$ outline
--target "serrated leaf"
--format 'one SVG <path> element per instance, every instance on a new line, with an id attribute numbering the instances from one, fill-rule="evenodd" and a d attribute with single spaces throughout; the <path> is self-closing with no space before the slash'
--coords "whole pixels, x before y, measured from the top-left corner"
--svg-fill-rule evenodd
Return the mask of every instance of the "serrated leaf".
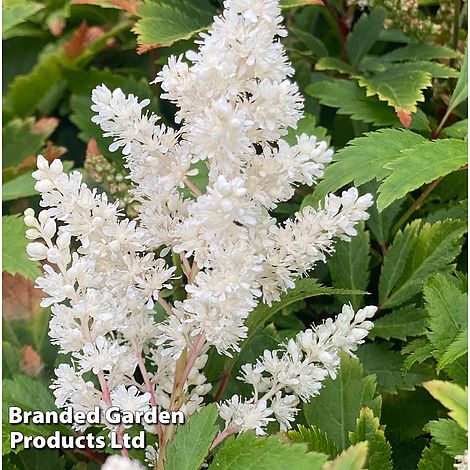
<path id="1" fill-rule="evenodd" d="M 387 344 L 381 343 L 368 343 L 360 347 L 357 354 L 363 365 L 365 374 L 375 374 L 376 378 L 378 391 L 382 393 L 395 394 L 400 390 L 414 390 L 415 386 L 435 377 L 434 370 L 430 368 L 419 366 L 412 367 L 403 375 L 402 371 L 403 365 L 403 359 L 399 352 L 391 350 Z"/>
<path id="2" fill-rule="evenodd" d="M 372 96 L 377 95 L 380 100 L 385 102 L 394 107 L 397 113 L 403 112 L 410 115 L 417 111 L 417 103 L 424 101 L 424 97 L 423 90 L 432 85 L 432 75 L 428 72 L 417 69 L 412 69 L 405 67 L 401 63 L 394 67 L 388 67 L 385 71 L 377 73 L 369 77 L 358 77 L 359 85 L 366 88 L 366 96 Z"/>
<path id="3" fill-rule="evenodd" d="M 464 119 L 449 126 L 444 128 L 441 133 L 441 136 L 457 139 L 463 140 L 467 138 L 468 134 L 468 119 Z"/>
<path id="4" fill-rule="evenodd" d="M 59 424 L 50 425 L 44 424 L 38 425 L 29 423 L 27 424 L 17 424 L 13 425 L 9 423 L 9 406 L 17 406 L 21 408 L 25 411 L 45 411 L 56 410 L 52 394 L 45 384 L 39 381 L 24 375 L 17 375 L 10 379 L 4 379 L 2 383 L 3 397 L 3 407 L 2 411 L 3 433 L 2 437 L 3 447 L 3 454 L 12 452 L 10 445 L 10 432 L 13 431 L 21 432 L 25 435 L 33 435 L 50 436 L 57 430 L 66 435 L 71 435 L 72 431 L 67 426 Z M 19 447 L 13 451 L 16 452 L 22 449 Z"/>
<path id="5" fill-rule="evenodd" d="M 333 295 L 346 294 L 350 295 L 364 293 L 360 291 L 353 291 L 346 289 L 337 289 L 330 287 L 325 287 L 318 283 L 317 279 L 309 278 L 297 280 L 294 288 L 281 295 L 281 300 L 277 302 L 273 302 L 272 306 L 263 303 L 258 305 L 249 315 L 245 323 L 248 328 L 247 338 L 240 344 L 240 351 L 232 358 L 227 361 L 226 370 L 231 370 L 236 362 L 238 357 L 249 344 L 254 334 L 260 327 L 268 322 L 277 312 L 290 305 L 301 300 L 321 295 Z"/>
<path id="6" fill-rule="evenodd" d="M 315 69 L 320 71 L 327 70 L 331 70 L 339 72 L 343 74 L 354 76 L 356 73 L 355 69 L 347 63 L 339 59 L 332 57 L 323 57 L 315 64 Z"/>
<path id="7" fill-rule="evenodd" d="M 2 185 L 2 202 L 10 201 L 25 197 L 34 196 L 38 194 L 34 188 L 36 181 L 32 177 L 30 172 L 21 175 L 7 182 Z M 74 162 L 68 161 L 64 163 L 64 170 L 70 170 Z"/>
<path id="8" fill-rule="evenodd" d="M 396 200 L 404 196 L 408 193 L 438 178 L 446 175 L 458 169 L 467 163 L 468 155 L 466 142 L 453 139 L 441 139 L 443 140 L 430 141 L 420 144 L 412 148 L 401 150 L 401 157 L 391 162 L 386 167 L 392 171 L 385 179 L 379 189 L 379 196 L 377 200 L 377 206 L 380 212 Z"/>
<path id="9" fill-rule="evenodd" d="M 314 192 L 308 200 L 308 204 L 316 205 L 329 193 L 335 191 L 353 181 L 355 186 L 359 186 L 375 179 L 381 181 L 391 172 L 386 166 L 393 160 L 401 157 L 401 150 L 407 149 L 426 141 L 423 137 L 408 130 L 392 129 L 382 129 L 375 132 L 367 133 L 362 137 L 356 138 L 349 142 L 347 146 L 336 153 L 334 157 L 334 163 L 326 167 L 324 178 L 317 186 Z"/>
<path id="10" fill-rule="evenodd" d="M 455 50 L 441 45 L 417 43 L 412 43 L 402 47 L 398 48 L 386 54 L 380 56 L 380 61 L 388 61 L 392 62 L 430 60 L 455 58 L 459 55 Z"/>
<path id="11" fill-rule="evenodd" d="M 399 231 L 395 236 L 391 246 L 384 259 L 379 282 L 379 302 L 382 305 L 390 295 L 394 287 L 402 275 L 406 265 L 407 260 L 410 255 L 413 244 L 419 230 L 420 225 L 420 221 L 414 221 L 405 227 L 403 231 Z"/>
<path id="12" fill-rule="evenodd" d="M 48 94 L 61 78 L 60 66 L 68 61 L 67 57 L 63 53 L 54 51 L 48 54 L 43 55 L 38 63 L 29 74 L 18 76 L 11 84 L 6 97 L 7 106 L 16 116 L 25 117 L 34 113 L 42 99 Z"/>
<path id="13" fill-rule="evenodd" d="M 2 38 L 5 40 L 15 35 L 13 30 L 15 26 L 23 22 L 40 10 L 44 8 L 44 5 L 36 2 L 25 0 L 7 0 L 2 3 Z"/>
<path id="14" fill-rule="evenodd" d="M 255 438 L 254 433 L 247 432 L 235 437 L 231 437 L 226 440 L 222 447 L 217 453 L 213 461 L 209 467 L 209 470 L 257 470 L 265 468 L 272 470 L 289 470 L 293 468 L 297 470 L 320 470 L 327 459 L 325 454 L 310 452 L 306 452 L 307 446 L 303 444 L 284 444 L 280 436 L 272 435 L 268 437 Z"/>
<path id="15" fill-rule="evenodd" d="M 370 339 L 381 338 L 389 340 L 391 338 L 403 340 L 407 338 L 421 335 L 425 333 L 427 324 L 426 313 L 424 310 L 413 305 L 407 306 L 400 309 L 392 311 L 373 321 L 375 327 L 370 331 L 368 336 Z"/>
<path id="16" fill-rule="evenodd" d="M 456 285 L 443 275 L 437 275 L 429 280 L 424 287 L 424 296 L 429 317 L 429 329 L 427 336 L 434 349 L 433 352 L 434 357 L 439 361 L 445 356 L 449 348 L 456 340 L 463 330 L 466 330 L 468 325 L 467 308 L 467 294 L 460 291 Z M 447 367 L 448 363 L 444 366 L 439 362 L 441 368 Z M 460 354 L 456 359 L 464 355 Z"/>
<path id="17" fill-rule="evenodd" d="M 392 204 L 383 211 L 379 212 L 375 204 L 368 209 L 369 218 L 366 222 L 366 225 L 383 250 L 388 244 L 393 224 L 396 218 L 400 212 L 403 201 L 403 199 Z M 359 187 L 360 194 L 369 193 L 373 194 L 373 199 L 377 200 L 377 191 L 379 184 L 377 181 L 371 181 Z"/>
<path id="18" fill-rule="evenodd" d="M 53 118 L 47 120 L 47 118 L 37 121 L 32 116 L 23 120 L 18 118 L 13 119 L 6 124 L 2 130 L 2 145 L 3 159 L 2 163 L 3 167 L 18 166 L 27 156 L 36 156 L 44 145 L 45 141 L 55 130 L 59 122 L 58 120 Z"/>
<path id="19" fill-rule="evenodd" d="M 322 467 L 322 470 L 359 470 L 364 469 L 366 464 L 367 458 L 368 447 L 366 442 L 362 442 L 352 446 L 347 449 L 333 461 L 326 464 Z"/>
<path id="20" fill-rule="evenodd" d="M 464 328 L 466 329 L 458 334 L 453 342 L 448 346 L 443 355 L 439 358 L 438 363 L 438 372 L 446 367 L 464 355 L 468 354 L 468 328 Z"/>
<path id="21" fill-rule="evenodd" d="M 343 354 L 341 358 L 341 364 L 336 379 L 326 378 L 323 387 L 318 395 L 309 403 L 304 404 L 303 410 L 308 424 L 317 427 L 329 435 L 340 449 L 345 449 L 349 444 L 349 432 L 356 430 L 356 421 L 363 406 L 367 406 L 373 409 L 375 415 L 380 416 L 381 397 L 376 395 L 376 388 L 375 377 L 370 375 L 365 376 L 363 372 L 363 366 L 357 359 Z"/>
<path id="22" fill-rule="evenodd" d="M 26 247 L 29 241 L 25 236 L 26 227 L 21 216 L 10 215 L 12 216 L 2 216 L 2 241 L 3 263 L 2 269 L 13 275 L 19 273 L 25 278 L 33 280 L 42 273 L 39 268 L 39 263 L 34 261 L 30 261 L 26 251 Z"/>
<path id="23" fill-rule="evenodd" d="M 297 128 L 288 128 L 288 134 L 282 138 L 291 145 L 295 145 L 297 142 L 297 136 L 304 134 L 311 136 L 315 136 L 319 140 L 325 140 L 329 145 L 330 141 L 330 138 L 327 134 L 327 130 L 323 127 L 317 125 L 317 121 L 315 117 L 311 114 L 305 113 L 303 117 L 297 122 Z"/>
<path id="24" fill-rule="evenodd" d="M 292 27 L 289 28 L 289 32 L 297 38 L 312 52 L 313 56 L 319 58 L 324 57 L 329 55 L 328 50 L 322 41 L 318 38 L 312 34 L 308 32 L 298 28 Z"/>
<path id="25" fill-rule="evenodd" d="M 364 224 L 359 224 L 357 230 L 358 234 L 352 238 L 350 242 L 342 241 L 338 241 L 335 246 L 335 252 L 329 261 L 328 265 L 334 288 L 341 288 L 366 291 L 369 279 L 369 267 L 370 255 L 369 257 L 370 241 L 369 234 L 364 229 Z M 346 303 L 350 301 L 355 310 L 363 306 L 364 295 L 353 295 L 351 296 L 337 296 L 341 303 Z"/>
<path id="26" fill-rule="evenodd" d="M 289 440 L 295 443 L 306 443 L 308 446 L 308 451 L 313 451 L 326 454 L 331 459 L 335 458 L 340 452 L 339 448 L 337 446 L 327 434 L 315 426 L 306 427 L 298 424 L 297 430 L 292 430 L 287 432 L 287 436 Z"/>
<path id="27" fill-rule="evenodd" d="M 449 272 L 452 268 L 451 263 L 460 252 L 463 241 L 462 237 L 466 231 L 466 225 L 463 221 L 446 220 L 432 224 L 424 224 L 417 235 L 411 240 L 411 247 L 402 255 L 407 256 L 403 272 L 389 295 L 389 287 L 383 290 L 380 299 L 380 303 L 383 308 L 389 308 L 402 304 L 420 291 L 423 285 L 429 277 L 437 272 Z M 389 259 L 389 263 L 393 262 L 402 264 L 394 251 L 393 258 Z M 418 220 L 411 224 L 410 232 L 414 232 L 415 228 L 420 224 Z"/>
<path id="28" fill-rule="evenodd" d="M 418 464 L 418 470 L 455 470 L 453 465 L 455 461 L 445 453 L 443 448 L 435 442 L 431 442 L 430 447 L 426 447 L 423 451 L 422 456 Z"/>
<path id="29" fill-rule="evenodd" d="M 364 407 L 361 411 L 356 426 L 356 430 L 349 435 L 351 444 L 355 445 L 360 442 L 367 441 L 368 443 L 367 468 L 370 470 L 393 470 L 392 459 L 392 449 L 390 444 L 385 437 L 384 432 L 380 425 L 379 420 L 373 413 L 371 409 Z"/>
<path id="30" fill-rule="evenodd" d="M 213 440 L 219 430 L 216 422 L 218 415 L 218 411 L 215 404 L 210 404 L 205 406 L 199 411 L 193 414 L 185 425 L 178 427 L 174 438 L 168 446 L 167 451 L 167 458 L 165 468 L 169 470 L 198 470 L 204 461 Z"/>
<path id="31" fill-rule="evenodd" d="M 206 29 L 211 25 L 213 17 L 216 12 L 207 0 L 145 0 L 137 9 L 140 18 L 132 30 L 138 35 L 137 42 L 142 46 L 161 47 L 170 46 L 175 42 L 184 39 L 190 39 L 193 35 Z"/>
<path id="32" fill-rule="evenodd" d="M 386 12 L 383 8 L 377 7 L 368 15 L 363 13 L 354 27 L 352 31 L 347 37 L 346 48 L 351 64 L 355 67 L 360 63 L 362 59 L 369 51 L 378 39 L 381 32 L 384 28 L 384 21 L 386 16 Z"/>
<path id="33" fill-rule="evenodd" d="M 320 99 L 320 103 L 327 106 L 338 108 L 337 113 L 340 114 L 350 115 L 352 119 L 358 120 L 383 126 L 394 125 L 399 123 L 395 113 L 393 109 L 382 102 L 376 97 L 367 97 L 364 89 L 358 86 L 356 81 L 349 80 L 333 79 L 335 80 L 323 81 L 311 84 L 306 87 L 305 92 L 309 95 Z"/>
<path id="34" fill-rule="evenodd" d="M 418 338 L 407 344 L 402 350 L 401 353 L 408 356 L 404 359 L 403 367 L 403 373 L 407 373 L 413 364 L 417 363 L 420 364 L 424 362 L 424 361 L 433 357 L 433 347 L 426 338 Z"/>
<path id="35" fill-rule="evenodd" d="M 433 437 L 435 441 L 444 447 L 446 452 L 452 457 L 463 454 L 467 448 L 467 443 L 468 441 L 466 432 L 454 421 L 450 419 L 440 419 L 431 421 L 425 426 L 424 430 L 430 433 Z"/>
<path id="36" fill-rule="evenodd" d="M 467 99 L 468 95 L 468 48 L 466 48 L 463 62 L 462 63 L 460 75 L 453 93 L 448 105 L 449 111 L 454 109 Z"/>
<path id="37" fill-rule="evenodd" d="M 464 388 L 454 383 L 437 380 L 424 383 L 423 385 L 436 400 L 437 400 L 449 410 L 449 416 L 455 420 L 462 429 L 468 432 L 468 396 L 467 387 Z"/>

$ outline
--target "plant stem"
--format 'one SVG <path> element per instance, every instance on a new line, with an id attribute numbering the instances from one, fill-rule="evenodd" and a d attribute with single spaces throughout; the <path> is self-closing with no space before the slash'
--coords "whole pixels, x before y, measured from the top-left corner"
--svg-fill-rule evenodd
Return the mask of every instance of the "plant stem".
<path id="1" fill-rule="evenodd" d="M 439 177 L 428 185 L 418 198 L 414 202 L 398 221 L 393 228 L 392 233 L 395 234 L 408 220 L 415 211 L 419 209 L 436 186 L 442 181 L 443 177 Z"/>
<path id="2" fill-rule="evenodd" d="M 158 302 L 164 309 L 169 316 L 173 315 L 173 312 L 169 304 L 160 296 L 158 298 Z"/>

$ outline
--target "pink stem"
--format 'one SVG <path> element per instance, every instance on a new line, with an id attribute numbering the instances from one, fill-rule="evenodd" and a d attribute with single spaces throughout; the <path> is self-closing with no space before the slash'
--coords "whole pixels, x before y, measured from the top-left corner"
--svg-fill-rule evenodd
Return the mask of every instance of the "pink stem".
<path id="1" fill-rule="evenodd" d="M 142 355 L 141 351 L 137 351 L 136 354 L 140 371 L 141 371 L 144 381 L 150 394 L 150 402 L 152 406 L 157 407 L 157 403 L 155 395 L 153 386 L 150 380 Z M 163 437 L 163 427 L 159 421 L 157 424 L 157 431 L 160 442 L 162 441 Z"/>
<path id="2" fill-rule="evenodd" d="M 158 298 L 158 302 L 170 316 L 174 314 L 169 304 L 160 296 Z"/>
<path id="3" fill-rule="evenodd" d="M 228 427 L 218 434 L 214 439 L 211 445 L 210 450 L 214 448 L 226 438 L 235 432 L 235 429 Z"/>

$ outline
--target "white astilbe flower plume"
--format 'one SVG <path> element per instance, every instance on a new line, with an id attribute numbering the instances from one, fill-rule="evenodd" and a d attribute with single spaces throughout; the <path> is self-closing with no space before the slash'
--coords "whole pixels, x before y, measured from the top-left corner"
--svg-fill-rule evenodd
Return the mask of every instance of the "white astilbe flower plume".
<path id="1" fill-rule="evenodd" d="M 365 219 L 373 198 L 352 188 L 338 196 L 328 195 L 319 207 L 306 207 L 281 225 L 268 212 L 293 196 L 296 186 L 315 184 L 334 154 L 326 143 L 306 134 L 283 139 L 303 115 L 303 99 L 291 78 L 294 73 L 279 39 L 286 35 L 277 0 L 225 0 L 223 13 L 214 19 L 212 29 L 200 35 L 198 50 L 170 59 L 155 79 L 163 91 L 161 97 L 177 105 L 178 131 L 159 123 L 159 117 L 144 109 L 151 103 L 101 85 L 92 92 L 93 120 L 112 141 L 109 151 L 121 151 L 133 186 L 132 195 L 138 205 L 138 216 L 131 221 L 120 212 L 118 203 L 87 187 L 78 171 L 66 174 L 60 161 L 38 157 L 35 178 L 43 210 L 36 216 L 31 208 L 25 212 L 29 257 L 44 262 L 44 275 L 36 280 L 45 295 L 41 305 L 51 307 L 50 338 L 73 362 L 58 366 L 53 387 L 57 407 L 71 406 L 84 411 L 114 405 L 136 412 L 155 405 L 191 413 L 200 407 L 211 387 L 202 371 L 210 347 L 227 357 L 240 350 L 240 343 L 247 335 L 246 318 L 261 301 L 270 305 L 334 250 L 335 239 L 347 240 L 356 235 L 355 225 Z M 243 367 L 242 378 L 253 386 L 253 398 L 246 400 L 236 396 L 220 405 L 220 414 L 227 423 L 226 433 L 254 429 L 261 435 L 270 421 L 277 420 L 283 429 L 291 427 L 299 403 L 317 394 L 325 375 L 335 376 L 341 350 L 350 355 L 371 329 L 372 306 L 354 313 L 347 305 L 336 319 L 300 333 L 280 351 L 266 351 L 256 364 Z M 175 281 L 185 283 L 185 294 L 172 303 L 166 294 Z M 207 184 L 197 185 L 194 176 L 207 173 Z M 160 426 L 156 430 L 161 442 L 168 443 Z M 174 262 L 180 259 L 182 267 L 169 265 L 170 251 Z M 158 449 L 159 459 L 165 459 L 163 448 Z"/>

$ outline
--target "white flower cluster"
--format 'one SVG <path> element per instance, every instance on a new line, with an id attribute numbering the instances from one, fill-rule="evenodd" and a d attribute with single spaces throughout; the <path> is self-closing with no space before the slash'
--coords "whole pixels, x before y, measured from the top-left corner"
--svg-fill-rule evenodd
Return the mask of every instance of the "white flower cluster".
<path id="1" fill-rule="evenodd" d="M 303 133 L 292 146 L 283 138 L 302 116 L 302 99 L 295 84 L 288 79 L 294 74 L 278 38 L 286 35 L 277 0 L 225 0 L 225 8 L 209 32 L 202 34 L 198 51 L 171 58 L 156 78 L 163 91 L 162 96 L 177 105 L 178 131 L 158 123 L 159 117 L 143 110 L 150 102 L 100 85 L 92 93 L 93 120 L 113 142 L 110 151 L 122 150 L 133 187 L 132 195 L 139 206 L 137 219 L 131 221 L 121 215 L 117 204 L 85 186 L 79 171 L 66 175 L 60 162 L 38 158 L 38 170 L 33 174 L 43 209 L 36 218 L 31 208 L 25 214 L 30 258 L 43 261 L 45 274 L 36 282 L 46 295 L 42 305 L 53 307 L 49 334 L 62 353 L 71 354 L 72 362 L 58 366 L 53 387 L 58 407 L 70 405 L 81 410 L 115 405 L 136 411 L 153 405 L 193 412 L 210 389 L 202 372 L 210 346 L 229 357 L 247 335 L 246 318 L 260 301 L 270 304 L 334 249 L 334 239 L 350 240 L 359 221 L 367 219 L 372 197 L 351 188 L 339 197 L 330 194 L 319 208 L 307 207 L 280 226 L 269 211 L 293 196 L 296 185 L 314 185 L 333 156 L 327 144 Z M 297 403 L 314 395 L 326 374 L 334 375 L 340 350 L 351 353 L 367 334 L 372 307 L 354 314 L 347 306 L 337 320 L 305 332 L 287 345 L 287 353 L 269 352 L 252 368 L 245 366 L 243 378 L 256 388 L 252 402 L 235 397 L 220 409 L 230 428 L 262 430 L 272 415 L 286 428 L 295 415 Z M 187 298 L 169 305 L 161 292 L 170 286 L 176 267 L 168 266 L 165 258 L 170 251 L 180 257 Z M 168 315 L 157 323 L 153 307 L 157 301 Z M 200 189 L 192 178 L 206 170 L 208 182 Z M 95 383 L 83 377 L 90 371 L 98 377 Z M 135 379 L 138 368 L 144 384 Z"/>
<path id="2" fill-rule="evenodd" d="M 454 468 L 457 470 L 468 470 L 468 450 L 465 450 L 464 454 L 463 455 L 459 455 L 455 457 L 456 463 L 454 463 Z"/>
<path id="3" fill-rule="evenodd" d="M 294 339 L 290 339 L 283 350 L 275 351 L 266 350 L 254 365 L 248 364 L 242 366 L 242 374 L 239 378 L 253 387 L 253 396 L 247 401 L 236 395 L 219 406 L 221 417 L 226 421 L 225 434 L 255 429 L 257 434 L 265 434 L 265 427 L 271 421 L 277 420 L 282 430 L 290 429 L 298 411 L 297 406 L 301 401 L 306 402 L 318 393 L 326 376 L 336 377 L 336 370 L 340 365 L 340 351 L 351 355 L 364 340 L 374 324 L 369 320 L 375 313 L 378 308 L 370 306 L 355 312 L 350 305 L 344 305 L 342 311 L 335 320 L 327 319 L 323 324 L 298 333 Z"/>

